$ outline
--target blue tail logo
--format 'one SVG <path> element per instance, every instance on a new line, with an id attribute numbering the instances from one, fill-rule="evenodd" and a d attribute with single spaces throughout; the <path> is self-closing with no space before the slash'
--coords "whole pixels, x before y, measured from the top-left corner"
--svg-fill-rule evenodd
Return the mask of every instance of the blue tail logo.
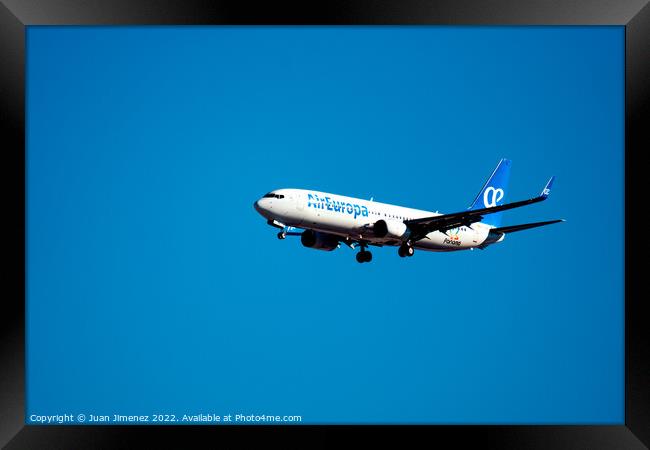
<path id="1" fill-rule="evenodd" d="M 504 158 L 499 163 L 478 194 L 469 209 L 472 210 L 477 209 L 488 208 L 498 206 L 503 204 L 505 200 L 505 196 L 510 174 L 511 161 Z M 500 226 L 501 218 L 501 212 L 485 215 L 483 222 L 496 227 Z"/>
<path id="2" fill-rule="evenodd" d="M 500 188 L 495 188 L 491 186 L 484 190 L 483 198 L 484 206 L 487 208 L 497 206 L 498 202 L 503 199 L 504 195 L 504 190 Z"/>

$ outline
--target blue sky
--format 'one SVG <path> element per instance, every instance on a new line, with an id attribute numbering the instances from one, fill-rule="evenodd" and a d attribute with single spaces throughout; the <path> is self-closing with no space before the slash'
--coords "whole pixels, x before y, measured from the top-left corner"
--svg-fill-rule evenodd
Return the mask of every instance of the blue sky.
<path id="1" fill-rule="evenodd" d="M 123 414 L 298 414 L 308 423 L 624 423 L 623 283 L 624 35 L 623 27 L 28 27 L 27 38 L 27 415 L 64 413 Z M 347 247 L 330 253 L 303 248 L 298 239 L 280 241 L 251 206 L 264 193 L 279 187 L 309 188 L 446 213 L 466 209 L 501 157 L 513 160 L 508 200 L 520 200 L 538 194 L 550 174 L 558 177 L 547 202 L 503 214 L 503 225 L 565 217 L 566 223 L 519 233 L 486 250 L 448 254 L 417 252 L 414 258 L 399 258 L 395 249 L 376 249 L 372 264 L 358 264 Z"/>

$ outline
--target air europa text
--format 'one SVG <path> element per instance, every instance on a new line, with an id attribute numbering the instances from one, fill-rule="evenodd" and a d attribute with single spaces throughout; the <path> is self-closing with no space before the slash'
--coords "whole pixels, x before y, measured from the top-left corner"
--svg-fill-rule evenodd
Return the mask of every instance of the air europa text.
<path id="1" fill-rule="evenodd" d="M 357 216 L 368 217 L 368 210 L 366 206 L 356 204 L 338 200 L 334 200 L 328 196 L 320 197 L 316 194 L 308 193 L 308 202 L 307 206 L 316 209 L 323 209 L 344 214 L 353 214 L 355 219 Z"/>

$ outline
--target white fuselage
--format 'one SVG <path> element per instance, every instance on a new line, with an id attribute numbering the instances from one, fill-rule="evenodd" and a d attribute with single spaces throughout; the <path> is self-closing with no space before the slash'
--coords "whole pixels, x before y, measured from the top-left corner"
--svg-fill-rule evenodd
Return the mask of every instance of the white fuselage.
<path id="1" fill-rule="evenodd" d="M 262 198 L 255 203 L 255 208 L 259 213 L 270 221 L 275 221 L 284 225 L 319 231 L 354 240 L 364 240 L 374 244 L 399 246 L 409 237 L 387 236 L 380 238 L 373 236 L 372 227 L 379 219 L 391 224 L 404 226 L 402 221 L 441 215 L 437 212 L 426 211 L 317 191 L 297 189 L 280 189 L 272 192 L 282 197 Z M 479 222 L 472 224 L 471 228 L 463 226 L 449 230 L 445 233 L 438 231 L 431 232 L 427 236 L 412 243 L 417 248 L 432 251 L 447 251 L 462 250 L 476 247 L 485 242 L 491 226 Z"/>

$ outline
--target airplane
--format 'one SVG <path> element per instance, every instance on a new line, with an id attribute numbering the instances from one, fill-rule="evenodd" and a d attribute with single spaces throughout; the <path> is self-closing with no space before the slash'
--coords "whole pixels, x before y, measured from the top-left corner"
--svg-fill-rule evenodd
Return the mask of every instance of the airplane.
<path id="1" fill-rule="evenodd" d="M 369 262 L 373 259 L 369 247 L 397 246 L 399 257 L 412 257 L 416 249 L 437 252 L 482 249 L 503 241 L 506 234 L 561 222 L 565 219 L 505 226 L 500 226 L 503 211 L 543 201 L 549 196 L 555 177 L 551 177 L 539 195 L 530 199 L 508 203 L 504 202 L 512 162 L 504 157 L 498 164 L 468 209 L 450 214 L 415 209 L 318 191 L 299 189 L 280 189 L 269 192 L 254 203 L 254 208 L 266 219 L 268 224 L 280 230 L 277 235 L 280 240 L 290 236 L 300 236 L 302 245 L 309 248 L 330 252 L 343 244 L 353 249 L 360 248 L 355 259 L 360 263 Z"/>

